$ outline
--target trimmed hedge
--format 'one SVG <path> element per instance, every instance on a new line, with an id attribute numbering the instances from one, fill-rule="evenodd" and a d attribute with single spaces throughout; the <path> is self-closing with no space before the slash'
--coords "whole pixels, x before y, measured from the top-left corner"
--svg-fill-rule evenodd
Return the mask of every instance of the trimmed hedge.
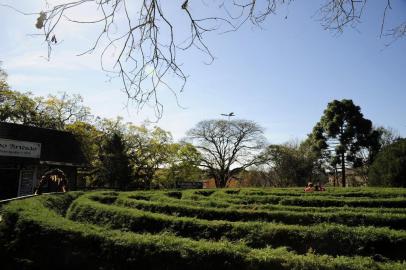
<path id="1" fill-rule="evenodd" d="M 240 195 L 261 195 L 290 196 L 305 196 L 309 197 L 316 196 L 321 197 L 325 196 L 336 197 L 358 197 L 381 198 L 406 197 L 406 189 L 390 188 L 375 188 L 365 187 L 359 188 L 349 187 L 344 189 L 340 188 L 328 187 L 326 191 L 322 192 L 306 193 L 303 192 L 303 188 L 279 188 L 257 189 L 241 189 Z"/>
<path id="2" fill-rule="evenodd" d="M 128 198 L 119 199 L 115 202 L 119 205 L 143 210 L 168 214 L 175 214 L 179 216 L 187 216 L 210 220 L 247 221 L 260 221 L 281 222 L 287 224 L 298 224 L 307 225 L 325 222 L 336 223 L 352 226 L 357 226 L 361 225 L 368 226 L 372 226 L 389 227 L 395 229 L 406 229 L 406 215 L 402 214 L 372 213 L 355 213 L 343 211 L 336 211 L 331 213 L 321 212 L 309 212 L 305 209 L 301 212 L 277 210 L 276 211 L 256 210 L 225 209 L 210 207 L 204 207 L 189 205 L 184 205 L 180 203 L 173 203 L 169 202 L 136 200 Z"/>
<path id="3" fill-rule="evenodd" d="M 3 220 L 0 224 L 1 254 L 9 260 L 3 260 L 2 268 L 10 266 L 16 269 L 28 268 L 37 269 L 41 268 L 78 269 L 127 269 L 131 268 L 144 269 L 245 269 L 249 270 L 270 269 L 323 269 L 327 270 L 340 269 L 366 269 L 370 270 L 379 269 L 405 269 L 406 263 L 386 262 L 377 262 L 370 258 L 364 257 L 335 257 L 310 253 L 305 255 L 298 255 L 285 249 L 251 249 L 240 243 L 231 243 L 227 241 L 220 241 L 216 242 L 204 240 L 197 241 L 178 237 L 168 234 L 151 235 L 109 230 L 98 226 L 70 221 L 49 208 L 45 206 L 53 195 L 43 195 L 42 199 L 35 198 L 12 202 L 3 208 L 2 212 Z"/>
<path id="4" fill-rule="evenodd" d="M 298 206 L 305 207 L 341 207 L 345 206 L 352 207 L 375 207 L 398 208 L 402 208 L 406 207 L 406 197 L 378 198 L 351 198 L 345 197 L 341 198 L 326 196 L 294 196 L 288 197 L 272 195 L 239 195 L 241 196 L 226 197 L 228 196 L 223 197 L 222 200 L 233 203 L 246 204 L 260 203 L 261 204 L 277 204 Z"/>
<path id="5" fill-rule="evenodd" d="M 306 207 L 310 206 L 315 207 L 343 206 L 356 207 L 375 207 L 398 208 L 406 208 L 406 198 L 402 197 L 390 198 L 384 198 L 372 199 L 368 198 L 356 199 L 324 198 L 306 198 L 302 197 L 298 198 L 294 198 L 285 198 L 280 201 L 280 204 L 285 205 L 292 205 Z"/>
<path id="6" fill-rule="evenodd" d="M 339 207 L 335 206 L 321 207 L 309 207 L 304 208 L 300 206 L 291 205 L 269 204 L 261 204 L 257 203 L 249 204 L 238 204 L 224 201 L 220 198 L 205 198 L 214 193 L 214 190 L 207 190 L 210 195 L 203 195 L 204 197 L 197 197 L 183 196 L 182 200 L 170 198 L 157 192 L 149 194 L 139 195 L 132 195 L 124 196 L 131 199 L 163 202 L 176 203 L 184 205 L 188 205 L 204 207 L 212 207 L 232 209 L 255 210 L 272 210 L 302 212 L 318 212 L 318 213 L 343 211 L 347 212 L 360 213 L 401 214 L 406 214 L 406 208 L 394 208 L 372 207 L 353 207 L 345 206 Z M 202 195 L 206 190 L 200 190 L 194 192 L 194 194 Z"/>
<path id="7" fill-rule="evenodd" d="M 105 226 L 111 229 L 118 229 L 127 231 L 156 233 L 168 231 L 180 236 L 196 239 L 209 239 L 218 240 L 223 238 L 232 241 L 242 241 L 252 248 L 263 248 L 267 246 L 279 247 L 286 246 L 300 253 L 306 253 L 310 248 L 321 254 L 340 255 L 363 255 L 371 256 L 375 254 L 379 254 L 392 259 L 406 259 L 406 231 L 396 231 L 385 228 L 363 227 L 349 227 L 341 225 L 324 224 L 313 226 L 287 225 L 271 223 L 249 222 L 208 221 L 193 218 L 173 216 L 142 211 L 135 209 L 128 209 L 116 206 L 105 205 L 83 197 L 73 203 L 66 216 L 72 220 Z"/>

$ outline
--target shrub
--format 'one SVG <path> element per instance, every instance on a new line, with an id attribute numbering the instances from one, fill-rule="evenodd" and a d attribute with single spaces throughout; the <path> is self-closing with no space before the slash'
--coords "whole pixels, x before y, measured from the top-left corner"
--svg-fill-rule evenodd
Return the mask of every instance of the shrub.
<path id="1" fill-rule="evenodd" d="M 370 226 L 385 226 L 397 229 L 406 229 L 406 215 L 402 214 L 380 213 L 353 213 L 343 210 L 330 213 L 326 212 L 318 212 L 306 211 L 305 207 L 302 212 L 288 211 L 283 209 L 270 211 L 262 210 L 226 209 L 211 207 L 206 207 L 187 205 L 180 201 L 176 203 L 157 201 L 140 201 L 128 199 L 123 199 L 119 198 L 116 203 L 122 206 L 131 207 L 147 211 L 157 212 L 181 216 L 197 217 L 202 219 L 213 220 L 244 221 L 258 221 L 281 222 L 287 224 L 300 224 L 305 225 L 316 224 L 322 222 L 330 222 L 343 224 L 353 226 L 361 225 Z"/>
<path id="2" fill-rule="evenodd" d="M 397 270 L 406 269 L 406 262 L 397 262 L 393 260 L 405 260 L 406 232 L 374 227 L 350 227 L 334 224 L 320 224 L 312 226 L 297 225 L 302 220 L 293 214 L 290 218 L 296 222 L 290 225 L 262 222 L 232 222 L 224 220 L 208 220 L 197 218 L 197 212 L 208 216 L 214 209 L 189 205 L 191 196 L 196 196 L 202 199 L 194 202 L 207 204 L 214 203 L 223 204 L 225 199 L 233 199 L 244 195 L 243 190 L 238 194 L 215 193 L 207 197 L 194 194 L 195 191 L 175 191 L 182 196 L 178 199 L 167 195 L 172 191 L 156 192 L 112 193 L 108 192 L 68 193 L 53 195 L 44 195 L 9 203 L 2 208 L 0 227 L 0 256 L 2 269 L 76 269 L 215 269 L 251 270 L 268 269 L 323 269 L 327 270 L 390 269 Z M 251 212 L 238 209 L 238 205 L 229 204 L 236 209 L 219 209 L 214 215 L 236 218 Z M 157 207 L 163 213 L 152 213 L 143 209 L 133 209 L 120 206 L 126 202 L 131 202 L 143 207 Z M 138 195 L 149 200 L 134 200 Z M 344 218 L 350 218 L 355 214 L 351 212 Z M 291 214 L 295 211 L 279 211 Z M 186 217 L 178 217 L 182 214 L 188 213 Z M 261 211 L 270 214 L 276 211 Z M 258 215 L 258 211 L 253 211 L 252 215 Z M 355 215 L 354 222 L 358 219 Z"/>
<path id="3" fill-rule="evenodd" d="M 146 212 L 134 209 L 127 209 L 120 207 L 100 204 L 89 200 L 85 197 L 75 202 L 68 212 L 68 217 L 73 220 L 106 226 L 112 229 L 119 229 L 127 231 L 156 233 L 167 230 L 179 236 L 192 238 L 198 240 L 206 238 L 216 240 L 223 238 L 232 241 L 243 241 L 252 248 L 263 248 L 267 246 L 279 247 L 285 246 L 304 254 L 310 247 L 320 253 L 335 255 L 372 255 L 377 253 L 389 258 L 406 259 L 406 255 L 403 251 L 406 247 L 406 232 L 392 230 L 385 228 L 363 227 L 349 227 L 341 225 L 325 224 L 312 226 L 290 225 L 256 222 L 241 222 L 211 221 L 185 217 L 178 217 L 169 215 Z"/>
<path id="4" fill-rule="evenodd" d="M 376 158 L 372 164 L 369 169 L 368 182 L 371 186 L 387 186 L 402 187 L 406 187 L 406 139 L 402 139 L 386 147 L 382 150 L 378 154 Z"/>

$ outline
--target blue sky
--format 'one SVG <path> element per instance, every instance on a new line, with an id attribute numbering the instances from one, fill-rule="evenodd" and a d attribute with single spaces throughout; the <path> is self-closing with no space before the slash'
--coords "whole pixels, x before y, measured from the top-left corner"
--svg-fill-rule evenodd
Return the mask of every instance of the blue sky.
<path id="1" fill-rule="evenodd" d="M 209 60 L 195 49 L 180 56 L 184 69 L 189 76 L 184 92 L 177 97 L 184 108 L 177 106 L 174 97 L 166 91 L 160 92 L 160 98 L 164 106 L 164 114 L 158 125 L 172 133 L 175 139 L 179 139 L 200 120 L 219 118 L 221 113 L 235 112 L 238 118 L 253 120 L 264 126 L 269 143 L 281 143 L 294 139 L 304 139 L 321 116 L 328 103 L 334 99 L 352 99 L 360 106 L 365 117 L 373 121 L 374 125 L 395 128 L 402 136 L 406 136 L 406 37 L 386 48 L 389 38 L 379 38 L 381 19 L 385 1 L 369 1 L 362 21 L 356 29 L 349 28 L 342 34 L 325 31 L 314 16 L 320 1 L 297 1 L 279 10 L 278 14 L 270 16 L 260 29 L 246 23 L 238 32 L 208 35 L 205 39 L 216 59 L 210 66 L 203 63 Z M 97 55 L 74 56 L 89 47 L 94 30 L 76 25 L 63 25 L 59 33 L 64 41 L 54 51 L 50 62 L 45 61 L 46 46 L 41 39 L 26 35 L 36 33 L 34 16 L 22 16 L 8 9 L 0 7 L 1 28 L 0 59 L 9 75 L 9 82 L 14 89 L 22 91 L 31 91 L 36 95 L 55 94 L 59 91 L 81 94 L 95 115 L 112 118 L 120 115 L 127 121 L 138 123 L 156 118 L 148 107 L 139 112 L 129 105 L 118 81 L 109 82 L 105 74 L 100 69 Z M 406 21 L 406 1 L 398 0 L 392 2 L 392 9 L 387 18 L 387 27 Z M 12 1 L 0 0 L 0 3 L 11 3 L 28 12 L 41 10 L 44 1 Z M 78 11 L 78 17 L 91 14 L 88 10 Z"/>

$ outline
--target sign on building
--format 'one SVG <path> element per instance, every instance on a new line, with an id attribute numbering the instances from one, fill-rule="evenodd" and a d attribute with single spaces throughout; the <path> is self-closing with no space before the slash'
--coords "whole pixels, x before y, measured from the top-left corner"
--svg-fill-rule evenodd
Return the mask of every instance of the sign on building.
<path id="1" fill-rule="evenodd" d="M 176 188 L 181 189 L 199 189 L 203 188 L 203 183 L 198 181 L 194 182 L 177 182 L 176 184 Z"/>
<path id="2" fill-rule="evenodd" d="M 21 170 L 20 175 L 20 184 L 19 188 L 18 195 L 19 196 L 29 195 L 33 193 L 33 191 L 34 187 L 33 187 L 35 179 L 35 172 L 36 172 L 35 168 L 29 168 Z"/>
<path id="3" fill-rule="evenodd" d="M 22 141 L 12 140 L 0 138 L 0 156 L 25 157 L 23 158 L 40 158 L 41 152 L 41 143 L 33 142 Z"/>

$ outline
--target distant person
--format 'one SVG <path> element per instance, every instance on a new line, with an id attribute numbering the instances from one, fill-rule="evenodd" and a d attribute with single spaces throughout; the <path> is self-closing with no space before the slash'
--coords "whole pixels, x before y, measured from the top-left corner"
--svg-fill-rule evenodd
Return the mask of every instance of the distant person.
<path id="1" fill-rule="evenodd" d="M 325 191 L 325 189 L 319 181 L 317 185 L 318 187 L 318 191 Z"/>
<path id="2" fill-rule="evenodd" d="M 309 182 L 305 188 L 304 191 L 307 192 L 311 192 L 315 191 L 314 186 L 313 188 L 313 183 L 311 182 Z"/>
<path id="3" fill-rule="evenodd" d="M 41 194 L 42 194 L 44 188 L 46 188 L 46 192 L 66 192 L 67 190 L 67 183 L 66 176 L 62 170 L 58 169 L 53 169 L 49 171 L 48 171 L 42 176 L 37 188 L 36 187 L 35 193 L 36 195 Z"/>

